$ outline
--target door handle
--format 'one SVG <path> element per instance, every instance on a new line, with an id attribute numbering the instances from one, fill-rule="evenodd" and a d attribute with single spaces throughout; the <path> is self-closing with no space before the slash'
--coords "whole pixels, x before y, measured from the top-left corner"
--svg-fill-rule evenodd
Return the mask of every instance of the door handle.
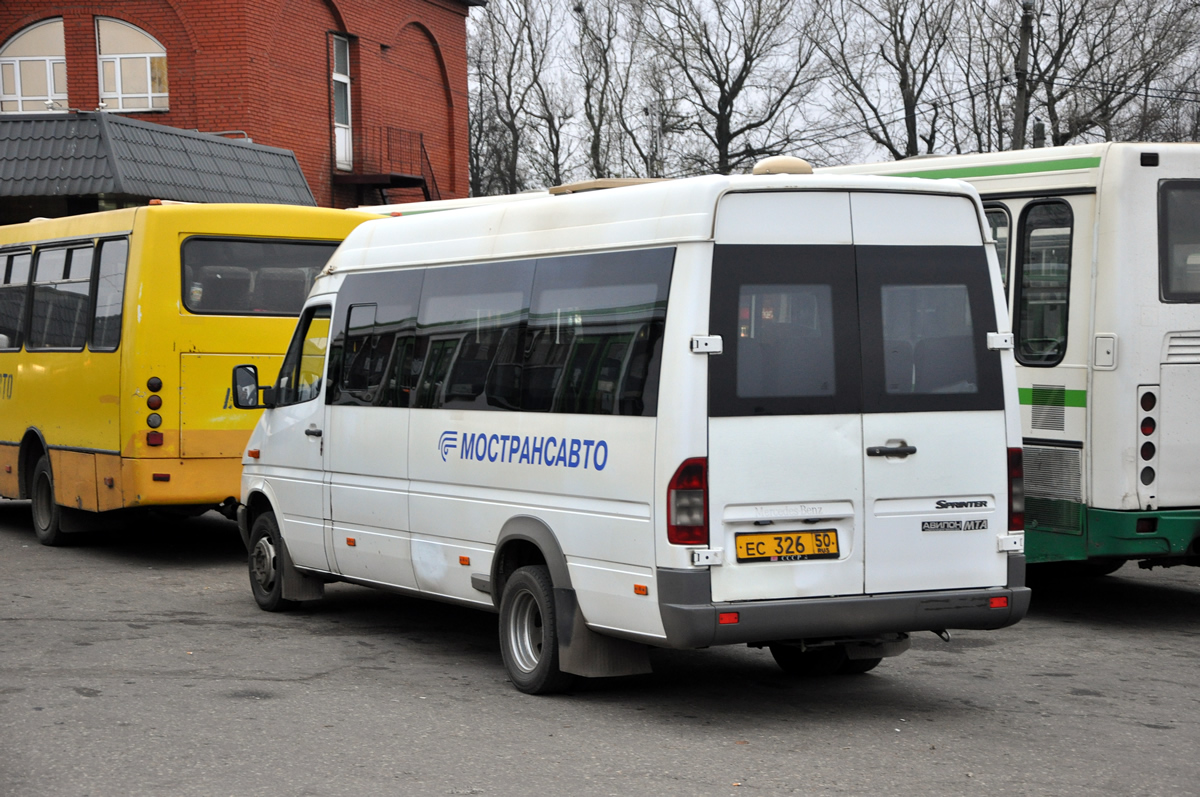
<path id="1" fill-rule="evenodd" d="M 316 437 L 322 437 L 322 430 L 313 428 L 309 428 L 305 430 L 305 434 L 309 436 Z"/>
<path id="2" fill-rule="evenodd" d="M 873 446 L 866 449 L 867 456 L 877 457 L 879 456 L 904 458 L 917 452 L 916 446 L 904 445 L 895 447 L 881 446 Z"/>

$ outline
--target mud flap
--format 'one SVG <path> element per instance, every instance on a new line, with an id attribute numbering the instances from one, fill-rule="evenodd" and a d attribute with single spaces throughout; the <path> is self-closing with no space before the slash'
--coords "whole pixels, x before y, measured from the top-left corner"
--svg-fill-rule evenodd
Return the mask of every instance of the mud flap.
<path id="1" fill-rule="evenodd" d="M 651 673 L 647 645 L 599 634 L 588 628 L 577 602 L 574 590 L 554 588 L 556 618 L 559 646 L 559 668 L 564 672 L 587 677 L 608 677 Z"/>
<path id="2" fill-rule="evenodd" d="M 281 589 L 281 595 L 284 600 L 307 601 L 322 599 L 324 595 L 324 582 L 316 578 L 303 573 L 294 566 L 285 543 L 280 539 L 282 576 Z"/>

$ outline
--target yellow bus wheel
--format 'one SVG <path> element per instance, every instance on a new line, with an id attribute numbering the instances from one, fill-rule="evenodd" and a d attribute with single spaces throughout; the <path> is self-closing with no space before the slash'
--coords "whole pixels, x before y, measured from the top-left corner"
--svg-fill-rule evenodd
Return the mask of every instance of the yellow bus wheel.
<path id="1" fill-rule="evenodd" d="M 35 467 L 33 474 L 31 495 L 32 499 L 32 513 L 35 532 L 40 543 L 49 546 L 56 546 L 63 542 L 64 534 L 61 528 L 61 509 L 56 502 L 52 471 L 48 456 L 43 455 Z"/>

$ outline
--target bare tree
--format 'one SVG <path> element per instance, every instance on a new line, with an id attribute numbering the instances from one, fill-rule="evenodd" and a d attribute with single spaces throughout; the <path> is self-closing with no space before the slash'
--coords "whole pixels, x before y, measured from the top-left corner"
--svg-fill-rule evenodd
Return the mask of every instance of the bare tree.
<path id="1" fill-rule="evenodd" d="M 1136 4 L 1125 0 L 1045 0 L 1037 19 L 1031 55 L 1031 78 L 1035 86 L 1034 103 L 1046 116 L 1053 145 L 1091 138 L 1111 139 L 1119 135 L 1129 115 L 1136 116 L 1140 100 L 1189 53 L 1194 53 L 1199 7 L 1190 0 L 1161 0 Z"/>
<path id="2" fill-rule="evenodd" d="M 647 16 L 647 41 L 654 55 L 649 59 L 667 73 L 661 75 L 686 89 L 678 99 L 688 109 L 686 127 L 694 136 L 680 153 L 682 170 L 689 173 L 713 171 L 726 175 L 765 155 L 778 153 L 792 147 L 801 137 L 791 123 L 793 113 L 813 80 L 810 70 L 814 49 L 810 39 L 802 35 L 795 0 L 645 0 Z M 655 120 L 661 130 L 661 119 Z"/>
<path id="3" fill-rule="evenodd" d="M 819 45 L 832 70 L 834 84 L 842 102 L 833 107 L 859 120 L 862 132 L 896 159 L 919 154 L 922 139 L 929 153 L 936 148 L 941 104 L 928 99 L 940 87 L 941 66 L 958 0 L 825 0 L 822 6 L 823 28 L 827 33 Z"/>
<path id="4" fill-rule="evenodd" d="M 944 59 L 945 67 L 939 78 L 941 101 L 947 112 L 946 143 L 948 149 L 956 153 L 998 151 L 1010 147 L 1015 87 L 1013 77 L 1019 22 L 1019 17 L 1011 13 L 1014 6 L 1019 7 L 1013 0 L 991 0 L 991 2 L 965 3 L 959 9 L 953 30 L 948 38 Z"/>

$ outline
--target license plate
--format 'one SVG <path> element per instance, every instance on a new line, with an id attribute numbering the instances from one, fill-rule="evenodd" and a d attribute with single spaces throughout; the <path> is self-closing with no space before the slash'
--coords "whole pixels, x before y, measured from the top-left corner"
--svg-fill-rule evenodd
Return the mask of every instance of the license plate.
<path id="1" fill-rule="evenodd" d="M 815 530 L 778 533 L 751 533 L 735 535 L 736 560 L 740 562 L 765 561 L 790 561 L 826 558 L 837 558 L 839 554 L 837 534 L 836 530 Z"/>

